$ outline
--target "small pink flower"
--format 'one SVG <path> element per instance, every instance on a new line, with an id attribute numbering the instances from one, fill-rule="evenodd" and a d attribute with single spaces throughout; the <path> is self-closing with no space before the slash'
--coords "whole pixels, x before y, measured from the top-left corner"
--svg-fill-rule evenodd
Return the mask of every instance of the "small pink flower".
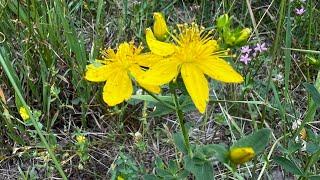
<path id="1" fill-rule="evenodd" d="M 259 52 L 261 53 L 267 50 L 266 45 L 265 43 L 259 44 L 258 42 L 256 46 L 254 49 L 256 53 Z"/>
<path id="2" fill-rule="evenodd" d="M 302 6 L 300 9 L 296 8 L 295 11 L 295 12 L 297 15 L 301 15 L 305 13 L 306 11 Z"/>
<path id="3" fill-rule="evenodd" d="M 241 47 L 241 51 L 243 54 L 248 53 L 250 53 L 252 50 L 248 45 L 246 46 Z"/>
<path id="4" fill-rule="evenodd" d="M 250 58 L 248 53 L 244 55 L 241 55 L 240 60 L 242 62 L 247 65 L 249 61 L 250 63 L 251 59 L 252 58 Z"/>

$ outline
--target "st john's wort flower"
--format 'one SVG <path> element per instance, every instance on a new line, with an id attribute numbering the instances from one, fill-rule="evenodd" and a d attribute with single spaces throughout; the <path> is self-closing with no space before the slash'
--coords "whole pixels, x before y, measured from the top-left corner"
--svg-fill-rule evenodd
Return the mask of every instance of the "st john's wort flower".
<path id="1" fill-rule="evenodd" d="M 162 56 L 164 58 L 155 64 L 145 73 L 141 79 L 144 84 L 162 85 L 176 79 L 180 72 L 187 90 L 196 107 L 201 113 L 205 113 L 206 106 L 209 99 L 209 86 L 205 74 L 212 78 L 222 82 L 231 83 L 241 83 L 245 79 L 237 72 L 226 61 L 222 59 L 225 55 L 226 51 L 219 51 L 219 47 L 217 41 L 212 38 L 210 31 L 205 33 L 204 29 L 193 23 L 190 25 L 186 24 L 182 25 L 178 25 L 179 33 L 175 35 L 170 34 L 175 43 L 169 43 L 158 41 L 149 27 L 146 31 L 146 41 L 152 53 L 158 56 Z"/>
<path id="2" fill-rule="evenodd" d="M 151 64 L 158 61 L 154 55 L 151 57 L 149 53 L 143 54 L 141 52 L 143 48 L 141 46 L 137 47 L 131 41 L 130 43 L 124 42 L 119 45 L 117 52 L 112 49 L 107 49 L 102 51 L 103 56 L 102 60 L 98 60 L 94 63 L 87 66 L 85 77 L 88 81 L 97 82 L 106 82 L 106 83 L 103 89 L 103 99 L 109 106 L 113 106 L 118 104 L 126 100 L 130 99 L 133 92 L 132 80 L 134 80 L 141 86 L 151 92 L 156 93 L 160 93 L 160 87 L 146 84 L 140 82 L 140 77 L 144 74 L 144 70 L 140 66 L 146 67 L 150 67 Z"/>

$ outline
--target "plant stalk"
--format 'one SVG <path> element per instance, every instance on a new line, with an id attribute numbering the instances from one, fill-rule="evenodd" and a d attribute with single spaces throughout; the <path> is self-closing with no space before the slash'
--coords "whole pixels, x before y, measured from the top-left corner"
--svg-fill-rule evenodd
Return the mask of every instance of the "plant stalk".
<path id="1" fill-rule="evenodd" d="M 175 108 L 177 116 L 179 121 L 180 129 L 181 129 L 184 140 L 184 143 L 190 157 L 192 158 L 193 156 L 193 154 L 190 147 L 189 137 L 188 132 L 185 126 L 185 122 L 182 110 L 179 103 L 177 94 L 176 93 L 176 89 L 170 86 L 171 93 L 172 93 L 175 105 Z"/>

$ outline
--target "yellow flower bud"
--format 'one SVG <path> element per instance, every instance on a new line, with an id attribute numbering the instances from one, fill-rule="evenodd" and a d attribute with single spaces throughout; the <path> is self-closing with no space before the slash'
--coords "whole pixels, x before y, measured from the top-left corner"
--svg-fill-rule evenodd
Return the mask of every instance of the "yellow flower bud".
<path id="1" fill-rule="evenodd" d="M 77 137 L 76 135 L 76 139 L 79 144 L 81 144 L 85 143 L 86 139 L 86 137 L 82 135 L 78 135 Z"/>
<path id="2" fill-rule="evenodd" d="M 236 43 L 236 44 L 246 41 L 247 41 L 251 33 L 251 29 L 247 28 L 246 28 L 242 30 L 241 29 L 240 36 L 237 38 Z"/>
<path id="3" fill-rule="evenodd" d="M 237 148 L 232 148 L 229 152 L 229 157 L 231 161 L 235 164 L 242 164 L 246 162 L 251 160 L 255 155 L 253 148 L 249 147 L 235 147 Z"/>
<path id="4" fill-rule="evenodd" d="M 26 108 L 24 107 L 20 107 L 19 111 L 20 115 L 24 121 L 28 120 L 30 118 L 28 113 L 27 112 Z"/>
<path id="5" fill-rule="evenodd" d="M 230 35 L 225 37 L 225 40 L 226 44 L 231 45 L 229 46 L 234 46 L 235 45 L 236 37 L 230 34 Z"/>
<path id="6" fill-rule="evenodd" d="M 118 180 L 125 180 L 122 176 L 118 176 L 117 179 Z"/>
<path id="7" fill-rule="evenodd" d="M 168 30 L 164 17 L 161 13 L 157 12 L 156 11 L 153 15 L 154 20 L 153 29 L 154 34 L 157 39 L 161 40 L 165 40 L 167 38 Z"/>

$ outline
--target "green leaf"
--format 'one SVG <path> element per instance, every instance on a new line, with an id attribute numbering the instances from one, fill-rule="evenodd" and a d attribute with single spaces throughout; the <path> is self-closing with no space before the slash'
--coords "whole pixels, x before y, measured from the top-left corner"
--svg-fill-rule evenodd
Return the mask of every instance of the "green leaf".
<path id="1" fill-rule="evenodd" d="M 303 84 L 306 88 L 306 89 L 311 96 L 315 103 L 319 106 L 320 106 L 320 94 L 314 85 L 307 83 L 303 83 Z"/>
<path id="2" fill-rule="evenodd" d="M 220 162 L 226 163 L 228 160 L 228 151 L 223 144 L 210 144 L 206 145 L 196 146 L 193 151 L 194 151 L 194 158 L 198 159 L 201 161 L 206 161 L 212 158 L 213 157 L 217 158 Z"/>
<path id="3" fill-rule="evenodd" d="M 320 179 L 320 175 L 311 175 L 313 176 L 309 176 L 308 179 L 309 180 L 319 180 Z"/>
<path id="4" fill-rule="evenodd" d="M 154 107 L 156 107 L 155 111 L 151 112 L 149 115 L 149 117 L 160 117 L 166 115 L 171 114 L 175 112 L 174 110 L 167 107 L 160 103 L 155 103 Z"/>
<path id="5" fill-rule="evenodd" d="M 168 164 L 168 168 L 169 170 L 172 174 L 176 174 L 179 170 L 178 171 L 178 166 L 176 162 L 177 161 L 171 160 L 170 160 Z"/>
<path id="6" fill-rule="evenodd" d="M 254 150 L 256 155 L 264 151 L 265 148 L 269 141 L 270 133 L 271 135 L 271 130 L 266 128 L 263 129 L 261 129 L 255 132 L 250 135 L 244 137 L 237 141 L 231 148 L 231 149 L 237 147 L 252 147 Z"/>
<path id="7" fill-rule="evenodd" d="M 153 175 L 146 174 L 148 175 L 144 175 L 143 178 L 145 180 L 158 180 L 159 178 L 157 176 Z"/>
<path id="8" fill-rule="evenodd" d="M 288 159 L 284 157 L 276 157 L 275 156 L 274 161 L 278 164 L 285 170 L 295 175 L 303 175 L 302 171 L 301 170 L 298 166 Z"/>
<path id="9" fill-rule="evenodd" d="M 156 168 L 156 174 L 161 177 L 167 176 L 171 176 L 171 172 L 169 170 Z"/>
<path id="10" fill-rule="evenodd" d="M 195 176 L 196 180 L 213 180 L 214 178 L 213 173 L 214 173 L 212 165 L 210 161 L 203 161 L 203 163 L 199 164 L 199 162 L 194 159 L 190 158 L 190 156 L 185 156 L 184 159 L 184 163 L 185 169 L 189 171 Z"/>
<path id="11" fill-rule="evenodd" d="M 186 170 L 183 170 L 177 174 L 178 179 L 186 179 L 190 173 Z"/>
<path id="12" fill-rule="evenodd" d="M 156 157 L 155 164 L 156 167 L 159 168 L 164 169 L 165 167 L 165 165 L 160 157 Z"/>
<path id="13" fill-rule="evenodd" d="M 179 133 L 174 133 L 173 135 L 173 139 L 176 146 L 179 151 L 184 153 L 187 154 L 187 149 L 184 143 L 183 134 L 182 136 L 181 132 L 177 132 Z"/>
<path id="14" fill-rule="evenodd" d="M 320 150 L 320 147 L 318 143 L 309 142 L 311 143 L 308 142 L 306 147 L 306 151 L 311 154 L 312 154 Z"/>
<path id="15" fill-rule="evenodd" d="M 141 100 L 149 102 L 153 102 L 157 103 L 158 101 L 156 99 L 149 95 L 132 95 L 131 97 L 132 99 Z M 164 101 L 168 102 L 173 103 L 172 98 L 171 96 L 162 96 L 158 95 L 157 97 L 162 101 Z"/>

